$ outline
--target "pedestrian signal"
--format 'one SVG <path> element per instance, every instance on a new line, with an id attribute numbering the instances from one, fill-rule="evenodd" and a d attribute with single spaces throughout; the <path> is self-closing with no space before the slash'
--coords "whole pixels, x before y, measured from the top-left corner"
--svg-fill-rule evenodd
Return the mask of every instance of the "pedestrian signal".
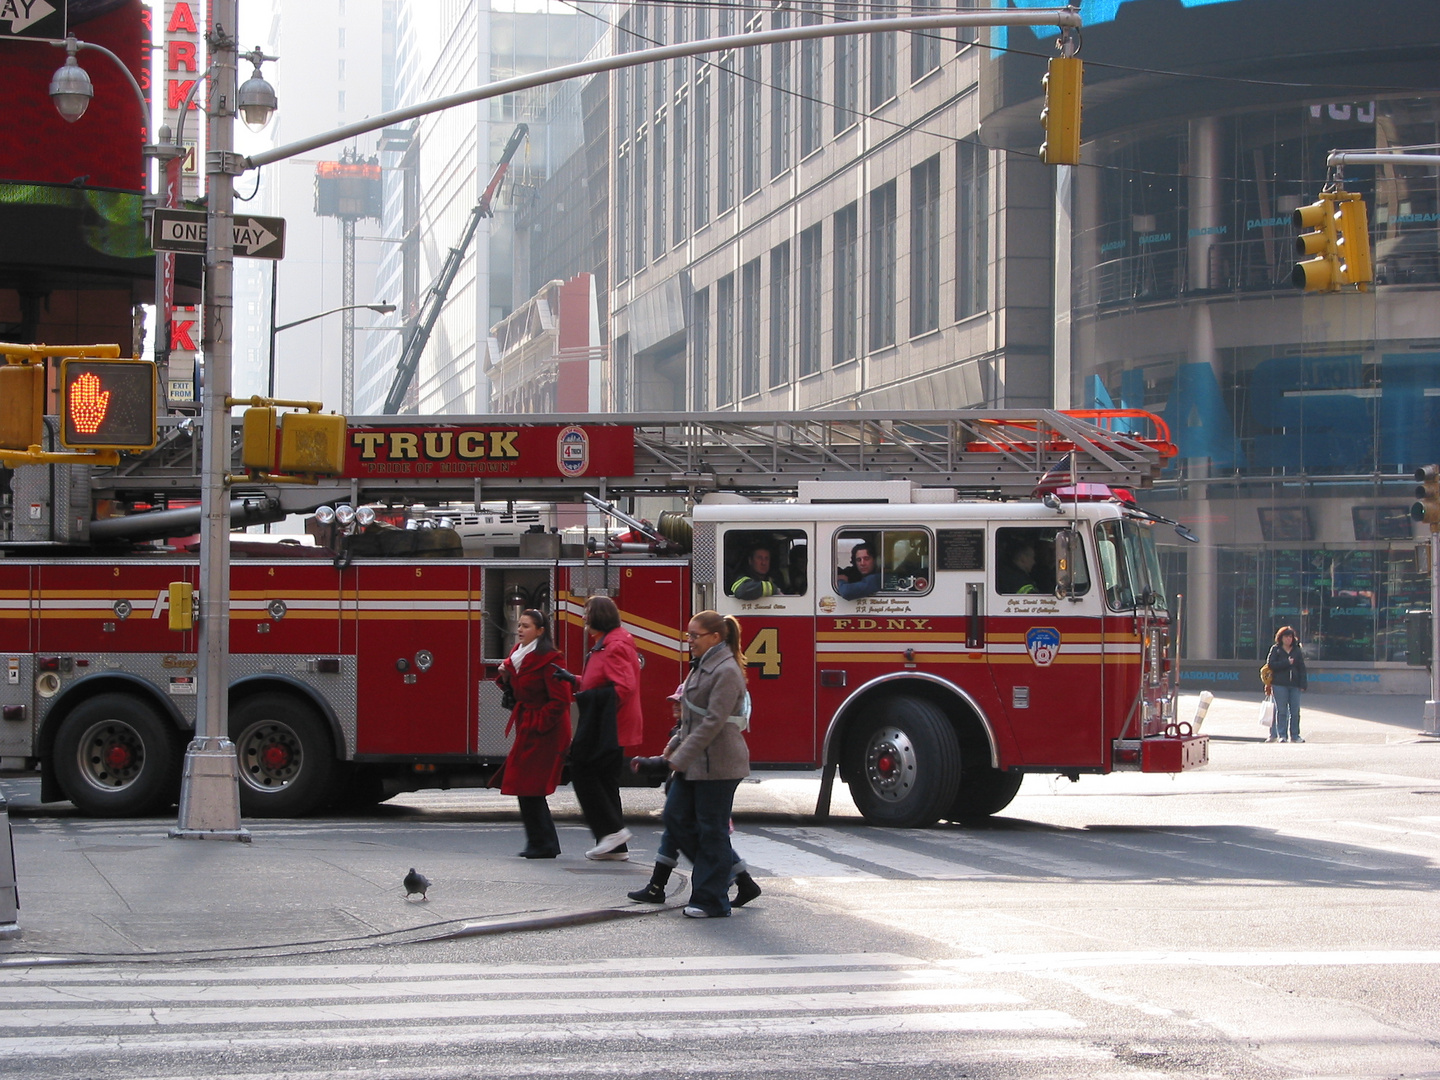
<path id="1" fill-rule="evenodd" d="M 1432 464 L 1415 469 L 1414 479 L 1418 482 L 1414 492 L 1418 500 L 1410 508 L 1410 515 L 1413 520 L 1428 524 L 1432 532 L 1440 532 L 1440 465 Z"/>
<path id="2" fill-rule="evenodd" d="M 59 406 L 60 414 L 60 443 L 68 449 L 109 449 L 134 451 L 150 449 L 156 444 L 157 385 L 155 363 L 133 359 L 69 359 L 61 361 Z"/>
<path id="3" fill-rule="evenodd" d="M 1050 59 L 1047 73 L 1042 80 L 1044 103 L 1040 117 L 1045 139 L 1040 148 L 1040 159 L 1048 165 L 1078 165 L 1080 154 L 1083 68 L 1082 60 L 1075 56 L 1062 56 Z"/>
<path id="4" fill-rule="evenodd" d="M 0 449 L 18 450 L 22 451 L 41 444 L 43 428 L 45 377 L 46 371 L 44 362 L 29 364 L 9 364 L 0 359 Z"/>

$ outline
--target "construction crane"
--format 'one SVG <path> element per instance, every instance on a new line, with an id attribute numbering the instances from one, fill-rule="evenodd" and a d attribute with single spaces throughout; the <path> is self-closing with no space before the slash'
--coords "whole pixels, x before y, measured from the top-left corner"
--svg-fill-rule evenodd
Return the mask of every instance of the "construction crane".
<path id="1" fill-rule="evenodd" d="M 398 414 L 421 358 L 462 262 L 482 219 L 493 216 L 492 203 L 517 149 L 528 133 L 528 126 L 523 123 L 517 125 L 506 145 L 489 182 L 469 216 L 458 241 L 449 251 L 439 274 L 427 292 L 414 326 L 407 336 L 393 381 L 383 407 L 383 415 Z"/>

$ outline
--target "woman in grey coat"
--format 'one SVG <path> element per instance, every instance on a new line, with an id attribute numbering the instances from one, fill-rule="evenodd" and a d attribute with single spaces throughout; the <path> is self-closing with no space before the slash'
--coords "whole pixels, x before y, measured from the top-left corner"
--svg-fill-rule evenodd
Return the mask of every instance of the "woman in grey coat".
<path id="1" fill-rule="evenodd" d="M 683 914 L 693 918 L 727 917 L 731 911 L 728 888 L 732 864 L 729 825 L 735 790 L 749 772 L 749 753 L 742 731 L 749 718 L 743 714 L 747 699 L 740 647 L 740 625 L 735 618 L 707 610 L 696 614 L 689 622 L 687 636 L 692 657 L 697 661 L 685 683 L 680 726 L 663 753 L 675 774 L 663 814 L 665 828 L 680 850 L 693 863 L 692 892 Z"/>

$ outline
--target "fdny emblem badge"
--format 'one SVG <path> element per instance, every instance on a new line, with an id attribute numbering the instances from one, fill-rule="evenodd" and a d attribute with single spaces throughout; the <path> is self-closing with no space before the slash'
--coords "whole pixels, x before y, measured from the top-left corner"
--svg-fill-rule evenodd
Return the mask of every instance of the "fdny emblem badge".
<path id="1" fill-rule="evenodd" d="M 588 436 L 584 430 L 575 426 L 570 426 L 563 429 L 557 436 L 557 463 L 563 475 L 572 476 L 579 476 L 585 473 L 589 465 L 590 448 Z"/>
<path id="2" fill-rule="evenodd" d="M 1049 627 L 1030 628 L 1026 636 L 1026 649 L 1036 666 L 1045 667 L 1051 664 L 1059 651 L 1061 640 L 1059 631 Z"/>

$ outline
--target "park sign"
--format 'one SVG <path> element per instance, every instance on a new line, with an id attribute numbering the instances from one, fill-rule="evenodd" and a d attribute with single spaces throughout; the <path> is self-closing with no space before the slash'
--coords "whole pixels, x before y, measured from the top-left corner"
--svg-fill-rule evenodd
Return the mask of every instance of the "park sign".
<path id="1" fill-rule="evenodd" d="M 180 210 L 157 208 L 154 212 L 152 227 L 152 248 L 156 250 L 205 255 L 207 239 L 207 215 L 205 211 Z M 252 215 L 237 215 L 232 218 L 234 256 L 277 260 L 283 258 L 285 237 L 285 219 Z"/>

